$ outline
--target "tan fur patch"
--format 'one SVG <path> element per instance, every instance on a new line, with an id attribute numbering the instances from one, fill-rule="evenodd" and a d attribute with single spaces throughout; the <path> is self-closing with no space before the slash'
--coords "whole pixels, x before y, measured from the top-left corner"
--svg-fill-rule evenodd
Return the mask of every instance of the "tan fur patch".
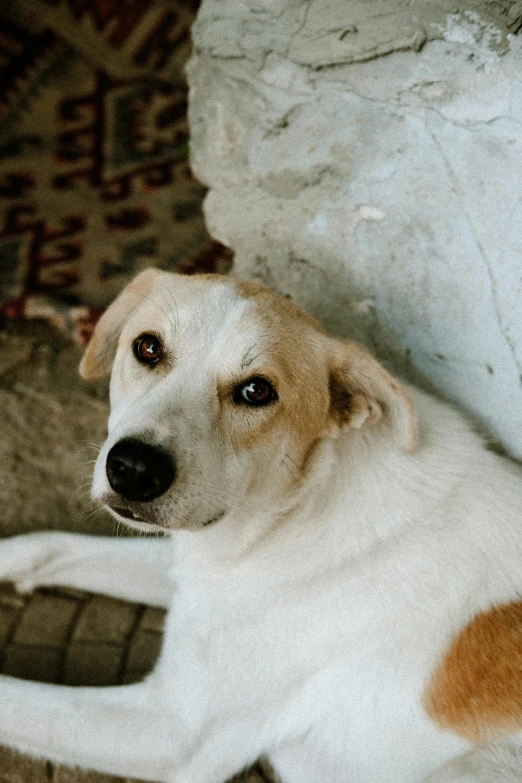
<path id="1" fill-rule="evenodd" d="M 452 731 L 475 743 L 485 741 L 504 733 L 522 730 L 522 601 L 516 601 L 479 614 L 465 627 L 453 641 L 429 683 L 424 696 L 424 706 L 429 716 L 441 727 Z"/>
<path id="2" fill-rule="evenodd" d="M 286 319 L 291 319 L 300 323 L 305 323 L 322 334 L 326 334 L 316 319 L 291 301 L 279 295 L 275 294 L 262 285 L 252 281 L 237 281 L 235 287 L 240 296 L 247 298 L 255 297 L 258 303 L 259 309 L 267 314 L 272 313 Z"/>
<path id="3" fill-rule="evenodd" d="M 324 409 L 325 392 L 324 381 L 328 385 L 329 407 L 329 420 L 337 426 L 362 427 L 366 422 L 374 423 L 383 418 L 391 425 L 397 444 L 405 453 L 413 453 L 417 446 L 417 431 L 414 407 L 410 397 L 388 374 L 363 346 L 353 342 L 332 338 L 324 331 L 315 319 L 292 302 L 272 293 L 263 286 L 253 282 L 237 282 L 236 289 L 241 296 L 255 299 L 255 308 L 271 338 L 274 365 L 284 370 L 283 375 L 295 385 L 297 414 L 290 412 L 293 423 L 303 435 L 299 439 L 305 449 L 311 432 L 325 433 L 328 427 Z M 321 389 L 317 387 L 319 354 L 321 354 L 323 375 Z M 309 351 L 303 350 L 307 343 L 303 340 L 304 334 L 309 336 Z M 303 389 L 303 377 L 308 387 Z"/>
<path id="4" fill-rule="evenodd" d="M 312 444 L 323 434 L 327 426 L 329 411 L 329 400 L 327 354 L 324 339 L 326 334 L 315 319 L 292 302 L 277 295 L 255 282 L 244 281 L 236 283 L 236 289 L 241 297 L 255 299 L 255 312 L 263 324 L 266 343 L 267 376 L 278 378 L 284 389 L 280 403 L 273 417 L 267 417 L 266 423 L 262 422 L 244 441 L 250 442 L 280 428 L 281 434 L 292 431 L 295 449 L 296 468 L 301 471 Z"/>

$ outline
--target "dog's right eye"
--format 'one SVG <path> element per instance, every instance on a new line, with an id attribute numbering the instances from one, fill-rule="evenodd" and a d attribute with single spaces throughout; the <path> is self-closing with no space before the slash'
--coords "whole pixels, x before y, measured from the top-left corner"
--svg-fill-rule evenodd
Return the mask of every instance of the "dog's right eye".
<path id="1" fill-rule="evenodd" d="M 159 338 L 152 334 L 143 334 L 134 341 L 133 350 L 135 358 L 141 363 L 152 366 L 157 364 L 163 357 L 163 351 L 162 344 Z"/>
<path id="2" fill-rule="evenodd" d="M 277 393 L 269 381 L 261 377 L 255 377 L 235 388 L 234 397 L 235 404 L 245 404 L 258 407 L 266 405 L 277 400 Z"/>

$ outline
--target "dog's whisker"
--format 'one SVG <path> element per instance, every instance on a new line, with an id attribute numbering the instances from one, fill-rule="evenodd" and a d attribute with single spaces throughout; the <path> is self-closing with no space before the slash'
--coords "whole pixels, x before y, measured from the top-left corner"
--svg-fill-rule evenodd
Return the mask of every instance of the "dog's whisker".
<path id="1" fill-rule="evenodd" d="M 167 304 L 170 308 L 172 314 L 177 324 L 178 328 L 180 327 L 179 313 L 176 301 L 173 293 L 168 286 L 165 290 L 163 288 L 161 292 Z M 167 299 L 166 293 L 170 294 L 169 295 L 170 299 L 170 306 Z M 174 307 L 175 311 L 171 308 Z"/>
<path id="2" fill-rule="evenodd" d="M 103 445 L 103 442 L 100 443 L 87 441 L 84 444 L 84 446 L 92 449 L 98 452 L 100 451 Z"/>

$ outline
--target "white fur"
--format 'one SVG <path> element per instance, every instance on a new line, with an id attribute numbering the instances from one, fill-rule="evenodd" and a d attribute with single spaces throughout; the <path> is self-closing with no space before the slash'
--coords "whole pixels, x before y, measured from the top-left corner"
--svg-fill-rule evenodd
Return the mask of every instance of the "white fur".
<path id="1" fill-rule="evenodd" d="M 350 429 L 318 443 L 305 479 L 286 503 L 286 472 L 279 478 L 267 454 L 259 455 L 272 485 L 256 490 L 257 511 L 244 491 L 257 467 L 245 456 L 232 455 L 213 438 L 206 412 L 209 379 L 216 368 L 232 367 L 262 333 L 249 304 L 225 287 L 198 299 L 177 286 L 155 300 L 175 321 L 177 369 L 160 383 L 136 379 L 123 336 L 113 373 L 110 433 L 97 464 L 92 492 L 101 499 L 107 495 L 104 457 L 119 437 L 137 434 L 144 425 L 158 438 L 171 437 L 189 465 L 209 482 L 197 490 L 194 475 L 185 478 L 178 495 L 164 501 L 178 527 L 166 541 L 126 541 L 44 533 L 0 542 L 0 574 L 27 589 L 39 584 L 67 584 L 169 607 L 162 652 L 155 670 L 142 684 L 112 688 L 68 688 L 0 678 L 0 742 L 30 753 L 105 772 L 169 783 L 218 783 L 265 755 L 284 783 L 507 783 L 522 780 L 522 751 L 515 743 L 473 750 L 467 742 L 438 728 L 423 711 L 421 700 L 425 684 L 450 640 L 478 611 L 511 600 L 522 592 L 522 477 L 520 468 L 488 451 L 462 415 L 428 395 L 409 387 L 417 412 L 421 442 L 415 455 L 401 453 L 383 429 Z M 163 315 L 150 309 L 132 316 L 128 336 L 146 329 L 170 329 Z M 189 514 L 200 520 L 225 504 L 227 514 L 212 526 L 185 530 Z M 165 303 L 176 296 L 176 308 Z"/>

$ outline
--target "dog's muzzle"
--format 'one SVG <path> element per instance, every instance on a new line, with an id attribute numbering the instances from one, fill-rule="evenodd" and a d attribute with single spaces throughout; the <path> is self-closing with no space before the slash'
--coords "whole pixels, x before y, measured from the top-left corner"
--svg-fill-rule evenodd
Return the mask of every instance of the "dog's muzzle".
<path id="1" fill-rule="evenodd" d="M 169 455 L 162 449 L 132 438 L 127 438 L 116 443 L 109 452 L 106 462 L 106 472 L 109 483 L 113 491 L 129 501 L 146 502 L 151 501 L 165 493 L 174 481 L 175 475 L 175 466 Z"/>

